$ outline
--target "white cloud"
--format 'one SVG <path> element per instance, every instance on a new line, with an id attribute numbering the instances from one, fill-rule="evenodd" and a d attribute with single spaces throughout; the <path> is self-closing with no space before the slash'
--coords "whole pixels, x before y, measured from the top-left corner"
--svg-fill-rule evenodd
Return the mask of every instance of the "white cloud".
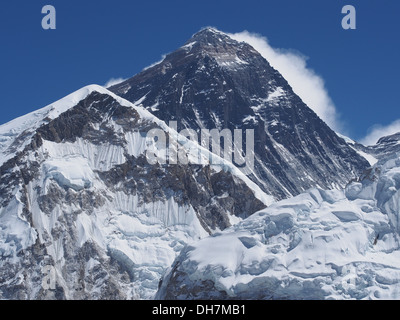
<path id="1" fill-rule="evenodd" d="M 274 48 L 269 45 L 267 38 L 247 31 L 228 35 L 238 41 L 243 41 L 248 43 L 262 55 L 275 69 L 279 71 L 288 82 L 293 89 L 295 93 L 335 131 L 343 131 L 343 124 L 339 122 L 339 117 L 336 108 L 329 95 L 325 87 L 324 80 L 311 69 L 307 67 L 306 57 L 298 53 L 292 51 Z"/>
<path id="2" fill-rule="evenodd" d="M 120 78 L 112 78 L 108 80 L 103 86 L 103 87 L 108 88 L 112 86 L 122 82 L 128 79 Z"/>
<path id="3" fill-rule="evenodd" d="M 159 61 L 155 62 L 148 66 L 143 69 L 142 71 L 144 71 L 157 65 L 164 61 L 165 57 L 166 59 L 166 54 L 162 54 L 161 59 Z"/>
<path id="4" fill-rule="evenodd" d="M 117 78 L 112 78 L 107 81 L 103 86 L 103 87 L 108 88 L 112 86 L 120 83 L 127 80 L 127 78 L 123 78 L 119 77 Z M 165 59 L 166 55 L 167 54 L 163 54 L 161 57 L 161 59 L 159 61 L 155 62 L 148 66 L 143 69 L 142 71 L 146 70 L 156 65 L 161 63 Z"/>
<path id="5" fill-rule="evenodd" d="M 365 145 L 371 145 L 376 144 L 377 141 L 382 137 L 394 134 L 400 132 L 400 119 L 398 119 L 388 125 L 385 126 L 378 124 L 371 127 L 367 136 L 360 140 L 361 143 Z"/>

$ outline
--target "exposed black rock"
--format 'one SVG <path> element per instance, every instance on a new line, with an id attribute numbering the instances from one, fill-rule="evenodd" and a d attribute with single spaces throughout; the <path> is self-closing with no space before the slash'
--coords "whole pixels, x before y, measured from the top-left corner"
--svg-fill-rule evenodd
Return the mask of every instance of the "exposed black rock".
<path id="1" fill-rule="evenodd" d="M 325 188 L 344 186 L 351 178 L 355 177 L 368 167 L 367 161 L 360 156 L 340 138 L 297 96 L 284 78 L 256 50 L 246 43 L 235 41 L 227 35 L 212 28 L 206 28 L 196 34 L 182 47 L 166 56 L 162 62 L 117 85 L 113 86 L 110 90 L 132 102 L 140 101 L 142 105 L 163 121 L 178 120 L 178 129 L 189 128 L 198 131 L 203 128 L 210 129 L 255 129 L 255 167 L 254 174 L 250 176 L 263 190 L 279 199 L 295 195 L 314 186 Z"/>

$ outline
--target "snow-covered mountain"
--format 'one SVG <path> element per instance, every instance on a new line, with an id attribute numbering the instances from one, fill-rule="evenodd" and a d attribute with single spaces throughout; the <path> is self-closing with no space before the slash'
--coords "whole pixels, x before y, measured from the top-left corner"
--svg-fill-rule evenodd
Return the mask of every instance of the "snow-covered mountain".
<path id="1" fill-rule="evenodd" d="M 273 198 L 266 195 L 234 166 L 219 159 L 207 150 L 200 150 L 205 164 L 174 165 L 157 163 L 150 164 L 144 152 L 150 149 L 152 141 L 145 138 L 150 129 L 159 129 L 190 158 L 196 156 L 189 142 L 147 111 L 119 97 L 102 87 L 93 85 L 84 88 L 44 108 L 0 126 L 0 299 L 98 299 L 153 298 L 161 276 L 186 244 L 228 227 L 271 203 Z M 54 287 L 47 287 L 42 281 L 52 276 Z M 164 150 L 158 149 L 161 158 Z"/>
<path id="2" fill-rule="evenodd" d="M 400 153 L 393 153 L 378 162 L 355 181 L 349 183 L 344 190 L 325 190 L 314 188 L 293 198 L 278 202 L 224 231 L 187 246 L 176 260 L 165 277 L 157 297 L 163 299 L 345 299 L 400 299 Z M 379 145 L 386 141 L 392 143 L 393 137 L 381 138 Z"/>
<path id="3" fill-rule="evenodd" d="M 376 146 L 365 147 L 335 133 L 296 95 L 283 77 L 250 45 L 238 42 L 218 30 L 206 28 L 193 36 L 186 44 L 157 64 L 126 81 L 108 89 L 95 85 L 87 86 L 48 106 L 0 126 L 0 299 L 142 299 L 161 298 L 257 298 L 396 297 L 400 276 L 394 260 L 398 259 L 399 161 L 393 154 L 398 150 L 399 136 L 382 138 Z M 170 120 L 178 121 L 178 129 L 255 129 L 255 164 L 253 173 L 246 177 L 236 166 L 182 135 L 168 125 Z M 155 130 L 164 137 L 169 145 L 160 148 L 161 138 L 148 139 L 148 133 Z M 170 163 L 171 154 L 182 156 L 187 162 Z M 160 162 L 150 162 L 147 151 L 152 151 Z M 357 271 L 356 279 L 347 270 Z M 294 195 L 298 197 L 275 202 Z"/>
<path id="4" fill-rule="evenodd" d="M 316 186 L 327 189 L 344 187 L 350 178 L 358 176 L 363 170 L 369 166 L 368 162 L 332 131 L 294 92 L 286 80 L 249 44 L 236 41 L 224 33 L 213 28 L 205 28 L 188 40 L 184 46 L 166 56 L 164 60 L 129 79 L 110 88 L 114 93 L 132 102 L 139 103 L 150 112 L 166 122 L 177 120 L 179 129 L 188 128 L 198 131 L 203 128 L 210 129 L 254 129 L 255 137 L 255 162 L 254 171 L 249 177 L 266 192 L 274 196 L 277 200 L 292 196 Z"/>
<path id="5" fill-rule="evenodd" d="M 383 137 L 380 138 L 375 145 L 365 146 L 345 136 L 339 134 L 348 144 L 350 146 L 370 163 L 370 165 L 374 165 L 379 159 L 383 159 L 391 156 L 395 153 L 400 151 L 400 132 L 394 134 Z"/>

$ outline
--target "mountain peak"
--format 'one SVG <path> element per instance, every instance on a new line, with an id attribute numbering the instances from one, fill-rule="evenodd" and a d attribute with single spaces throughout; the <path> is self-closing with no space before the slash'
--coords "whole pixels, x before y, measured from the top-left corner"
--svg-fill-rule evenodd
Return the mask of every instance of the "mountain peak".
<path id="1" fill-rule="evenodd" d="M 203 49 L 210 50 L 208 49 L 222 48 L 226 49 L 234 47 L 241 47 L 246 44 L 237 41 L 233 39 L 227 34 L 215 28 L 211 27 L 207 27 L 202 29 L 196 33 L 187 41 L 183 47 L 184 48 L 190 47 L 191 49 L 194 45 Z"/>
<path id="2" fill-rule="evenodd" d="M 207 38 L 218 39 L 222 38 L 229 37 L 227 34 L 213 27 L 206 27 L 204 28 L 203 28 L 192 36 L 192 39 L 202 39 Z"/>
<path id="3" fill-rule="evenodd" d="M 186 44 L 168 55 L 163 61 L 118 85 L 109 90 L 132 102 L 140 104 L 157 117 L 164 121 L 177 121 L 178 129 L 192 129 L 199 133 L 201 129 L 249 129 L 255 131 L 254 152 L 256 156 L 255 174 L 250 178 L 267 193 L 279 199 L 291 196 L 316 186 L 327 188 L 345 185 L 352 174 L 361 172 L 370 165 L 363 159 L 330 129 L 293 91 L 289 84 L 278 71 L 273 68 L 265 58 L 250 45 L 245 42 L 238 42 L 225 33 L 211 27 L 207 27 L 194 34 Z"/>

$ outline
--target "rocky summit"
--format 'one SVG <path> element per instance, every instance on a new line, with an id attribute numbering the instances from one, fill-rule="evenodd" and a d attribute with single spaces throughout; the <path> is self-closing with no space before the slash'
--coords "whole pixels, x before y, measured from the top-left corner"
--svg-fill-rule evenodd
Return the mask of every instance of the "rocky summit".
<path id="1" fill-rule="evenodd" d="M 164 60 L 127 80 L 110 88 L 116 94 L 134 103 L 139 103 L 157 117 L 167 122 L 177 120 L 179 128 L 188 128 L 198 131 L 202 129 L 253 129 L 255 138 L 255 160 L 254 169 L 248 177 L 277 200 L 296 195 L 314 186 L 331 189 L 345 186 L 350 177 L 355 177 L 368 167 L 369 163 L 331 130 L 294 92 L 286 80 L 248 43 L 235 41 L 228 35 L 213 28 L 206 28 L 197 33 L 180 48 L 166 56 Z"/>

